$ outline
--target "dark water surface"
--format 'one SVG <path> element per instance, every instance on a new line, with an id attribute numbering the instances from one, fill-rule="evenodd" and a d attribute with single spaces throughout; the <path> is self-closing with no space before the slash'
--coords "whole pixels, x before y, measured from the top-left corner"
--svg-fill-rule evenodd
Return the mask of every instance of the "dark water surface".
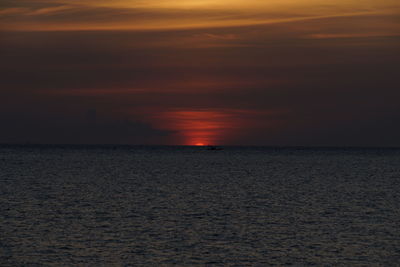
<path id="1" fill-rule="evenodd" d="M 222 151 L 208 151 L 203 148 L 161 147 L 112 147 L 2 146 L 0 152 L 0 266 L 147 266 L 168 265 L 189 266 L 197 264 L 215 266 L 265 266 L 270 265 L 323 266 L 400 266 L 400 149 L 310 149 L 228 148 Z"/>

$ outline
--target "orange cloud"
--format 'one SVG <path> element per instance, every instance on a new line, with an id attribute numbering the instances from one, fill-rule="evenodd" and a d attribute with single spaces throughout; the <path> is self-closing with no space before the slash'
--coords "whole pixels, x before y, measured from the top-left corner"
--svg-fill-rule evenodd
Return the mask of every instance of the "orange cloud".
<path id="1" fill-rule="evenodd" d="M 12 30 L 45 31 L 98 30 L 159 30 L 232 27 L 271 24 L 293 22 L 316 19 L 367 15 L 376 14 L 400 14 L 400 4 L 396 1 L 389 0 L 377 1 L 367 0 L 361 4 L 357 1 L 325 1 L 317 0 L 311 1 L 301 0 L 297 1 L 291 0 L 274 1 L 242 0 L 175 1 L 167 0 L 132 1 L 123 0 L 117 1 L 54 1 L 50 4 L 44 1 L 34 0 L 21 7 L 10 6 L 0 10 L 0 15 L 2 19 L 3 29 Z M 222 36 L 213 36 L 212 38 L 219 38 Z M 230 38 L 228 35 L 221 38 Z"/>

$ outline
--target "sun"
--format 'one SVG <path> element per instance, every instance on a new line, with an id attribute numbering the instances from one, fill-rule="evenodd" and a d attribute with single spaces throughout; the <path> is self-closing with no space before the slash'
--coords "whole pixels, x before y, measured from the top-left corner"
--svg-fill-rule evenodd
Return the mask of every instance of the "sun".
<path id="1" fill-rule="evenodd" d="M 194 144 L 197 146 L 204 146 L 204 143 L 199 142 L 199 143 Z"/>

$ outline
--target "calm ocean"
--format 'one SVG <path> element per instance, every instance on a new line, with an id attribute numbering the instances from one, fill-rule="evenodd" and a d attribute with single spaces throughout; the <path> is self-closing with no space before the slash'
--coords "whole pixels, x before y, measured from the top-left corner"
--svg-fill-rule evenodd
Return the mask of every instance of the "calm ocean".
<path id="1" fill-rule="evenodd" d="M 166 265 L 189 266 L 193 265 L 228 266 L 310 266 L 400 266 L 400 149 L 324 149 L 232 147 L 219 151 L 209 151 L 202 147 L 68 146 L 1 146 L 0 151 L 0 266 L 151 266 Z"/>

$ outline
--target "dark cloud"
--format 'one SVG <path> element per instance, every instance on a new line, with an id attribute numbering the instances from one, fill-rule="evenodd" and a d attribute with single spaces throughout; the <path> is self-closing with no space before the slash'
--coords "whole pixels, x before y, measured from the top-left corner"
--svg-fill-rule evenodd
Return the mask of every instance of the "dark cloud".
<path id="1" fill-rule="evenodd" d="M 156 129 L 148 124 L 127 119 L 114 119 L 95 118 L 90 110 L 79 115 L 64 113 L 52 113 L 56 111 L 48 108 L 45 113 L 35 110 L 26 109 L 9 113 L 0 117 L 1 135 L 1 143 L 33 143 L 44 144 L 48 143 L 65 144 L 161 144 L 168 141 L 168 135 L 172 133 L 171 131 L 161 130 Z"/>

